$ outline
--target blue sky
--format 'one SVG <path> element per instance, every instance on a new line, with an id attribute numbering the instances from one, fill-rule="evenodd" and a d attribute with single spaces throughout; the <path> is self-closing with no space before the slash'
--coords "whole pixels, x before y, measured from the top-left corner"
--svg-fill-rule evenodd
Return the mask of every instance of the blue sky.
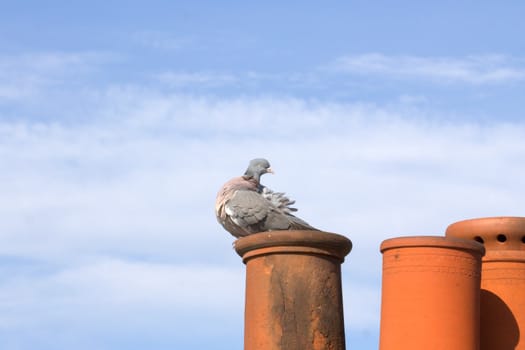
<path id="1" fill-rule="evenodd" d="M 348 348 L 377 349 L 380 301 L 381 259 L 379 244 L 386 238 L 404 235 L 442 235 L 448 224 L 467 218 L 502 215 L 523 216 L 525 132 L 524 101 L 525 73 L 523 2 L 442 1 L 431 4 L 405 0 L 394 4 L 365 1 L 332 2 L 148 1 L 23 1 L 3 3 L 0 17 L 0 206 L 0 347 L 4 349 L 242 349 L 244 267 L 231 246 L 234 239 L 217 224 L 213 215 L 215 193 L 226 180 L 243 172 L 250 158 L 267 157 L 277 175 L 263 177 L 264 184 L 297 200 L 298 215 L 316 227 L 350 237 L 355 246 L 342 268 Z"/>

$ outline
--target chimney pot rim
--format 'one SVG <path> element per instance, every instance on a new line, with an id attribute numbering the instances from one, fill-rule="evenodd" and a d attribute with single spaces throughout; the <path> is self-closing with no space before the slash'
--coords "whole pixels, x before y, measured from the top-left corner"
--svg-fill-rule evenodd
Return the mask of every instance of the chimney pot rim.
<path id="1" fill-rule="evenodd" d="M 515 251 L 521 254 L 525 251 L 525 217 L 507 216 L 501 216 L 497 217 L 487 217 L 471 219 L 456 222 L 447 226 L 446 233 L 446 237 L 457 237 L 472 240 L 477 240 L 483 242 L 487 252 L 498 251 Z"/>
<path id="2" fill-rule="evenodd" d="M 481 253 L 482 257 L 485 253 L 485 249 L 483 245 L 477 241 L 454 237 L 434 236 L 429 235 L 427 236 L 406 236 L 391 238 L 382 242 L 380 248 L 381 253 L 383 253 L 387 250 L 399 248 L 441 248 L 456 249 L 469 250 Z"/>
<path id="3" fill-rule="evenodd" d="M 234 243 L 234 247 L 237 253 L 242 257 L 247 253 L 257 249 L 275 247 L 304 247 L 321 248 L 328 251 L 336 257 L 342 260 L 352 250 L 352 244 L 351 240 L 344 236 L 339 234 L 321 231 L 305 230 L 282 230 L 280 231 L 273 231 L 257 233 L 237 239 Z"/>

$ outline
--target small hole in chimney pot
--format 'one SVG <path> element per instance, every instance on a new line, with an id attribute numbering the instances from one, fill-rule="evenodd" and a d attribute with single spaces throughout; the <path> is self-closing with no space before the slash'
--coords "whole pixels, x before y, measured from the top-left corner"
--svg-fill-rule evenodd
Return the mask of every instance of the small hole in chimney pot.
<path id="1" fill-rule="evenodd" d="M 525 236 L 522 236 L 521 240 L 523 244 L 524 243 L 525 245 Z"/>
<path id="2" fill-rule="evenodd" d="M 477 236 L 473 238 L 475 239 L 474 240 L 482 244 L 484 243 L 484 241 L 482 237 L 478 236 Z"/>
<path id="3" fill-rule="evenodd" d="M 504 234 L 500 234 L 497 236 L 497 240 L 502 243 L 506 241 L 507 239 L 505 235 Z"/>

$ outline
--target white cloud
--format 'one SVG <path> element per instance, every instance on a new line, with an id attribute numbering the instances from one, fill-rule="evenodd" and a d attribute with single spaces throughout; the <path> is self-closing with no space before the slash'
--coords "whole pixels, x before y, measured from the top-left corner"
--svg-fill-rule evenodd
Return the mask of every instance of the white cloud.
<path id="1" fill-rule="evenodd" d="M 20 273 L 3 281 L 0 290 L 0 332 L 3 336 L 0 344 L 5 349 L 9 333 L 25 335 L 23 344 L 41 348 L 66 348 L 74 346 L 82 349 L 107 348 L 107 335 L 114 336 L 118 332 L 128 333 L 126 338 L 132 340 L 153 335 L 177 343 L 188 343 L 189 331 L 186 327 L 210 329 L 209 338 L 217 337 L 217 332 L 222 332 L 223 341 L 242 332 L 243 296 L 244 277 L 242 267 L 228 268 L 199 265 L 176 266 L 169 264 L 124 261 L 111 259 L 101 259 L 78 265 L 73 265 L 51 273 L 25 275 Z M 39 336 L 56 328 L 61 330 L 47 340 L 47 344 L 39 343 Z"/>
<path id="2" fill-rule="evenodd" d="M 172 87 L 194 86 L 203 87 L 216 87 L 235 83 L 239 79 L 231 74 L 226 74 L 195 72 L 190 73 L 186 72 L 165 72 L 157 75 L 154 77 L 162 83 Z"/>
<path id="3" fill-rule="evenodd" d="M 525 68 L 522 63 L 502 55 L 474 55 L 460 58 L 448 57 L 398 56 L 392 56 L 376 53 L 344 56 L 336 60 L 333 66 L 336 70 L 350 73 L 367 75 L 371 74 L 402 79 L 420 79 L 448 83 L 467 83 L 476 85 L 520 81 L 525 79 Z"/>
<path id="4" fill-rule="evenodd" d="M 20 275 L 7 282 L 0 291 L 4 307 L 9 307 L 11 301 L 21 295 L 30 303 L 36 305 L 43 294 L 47 296 L 48 307 L 59 306 L 66 303 L 77 308 L 86 309 L 96 306 L 112 309 L 139 308 L 147 306 L 153 309 L 169 308 L 175 310 L 189 309 L 212 312 L 232 310 L 242 310 L 242 305 L 238 305 L 238 300 L 243 298 L 244 275 L 242 266 L 230 268 L 201 265 L 178 265 L 99 258 L 79 265 L 72 265 L 62 270 L 36 277 Z M 21 315 L 3 312 L 1 317 L 27 317 L 29 322 L 34 315 L 30 314 Z M 9 324 L 1 321 L 4 326 Z M 222 302 L 216 303 L 217 298 Z"/>
<path id="5" fill-rule="evenodd" d="M 87 124 L 72 125 L 23 123 L 3 123 L 0 127 L 0 153 L 3 159 L 0 191 L 5 199 L 0 209 L 5 218 L 0 225 L 6 242 L 0 249 L 9 254 L 37 254 L 52 257 L 105 252 L 137 254 L 142 251 L 169 257 L 170 249 L 187 258 L 194 234 L 210 238 L 209 250 L 218 242 L 227 243 L 229 239 L 216 223 L 212 213 L 214 197 L 220 185 L 230 177 L 242 173 L 249 158 L 265 155 L 271 160 L 278 175 L 264 179 L 277 190 L 283 190 L 298 200 L 299 214 L 312 223 L 330 231 L 353 232 L 367 231 L 366 241 L 375 244 L 386 235 L 406 230 L 443 228 L 449 221 L 463 216 L 508 213 L 520 214 L 514 183 L 519 183 L 524 170 L 517 160 L 525 149 L 522 124 L 506 125 L 449 124 L 429 121 L 418 115 L 402 117 L 402 112 L 363 105 L 344 105 L 313 103 L 296 99 L 240 99 L 222 100 L 115 90 L 108 95 L 107 114 Z M 389 216 L 389 221 L 373 221 L 371 228 L 366 222 L 379 212 Z M 410 214 L 414 206 L 418 207 L 417 213 Z M 488 195 L 491 201 L 481 200 Z"/>
<path id="6" fill-rule="evenodd" d="M 51 273 L 1 275 L 4 299 L 3 326 L 25 325 L 38 299 L 50 304 L 39 309 L 40 324 L 60 324 L 77 317 L 79 310 L 87 312 L 86 321 L 96 334 L 107 325 L 100 318 L 129 319 L 124 309 L 144 310 L 151 320 L 160 312 L 163 323 L 172 318 L 192 319 L 195 309 L 212 311 L 211 321 L 222 318 L 225 323 L 243 323 L 238 314 L 231 316 L 224 309 L 243 308 L 243 264 L 231 247 L 232 238 L 214 221 L 213 204 L 216 192 L 224 181 L 243 172 L 250 158 L 262 156 L 269 158 L 277 173 L 263 179 L 268 186 L 297 199 L 298 215 L 324 230 L 349 235 L 355 246 L 343 266 L 347 326 L 351 332 L 376 331 L 378 317 L 381 270 L 380 242 L 385 238 L 403 235 L 442 234 L 448 224 L 465 218 L 496 215 L 521 215 L 525 166 L 519 160 L 525 151 L 524 123 L 442 122 L 417 109 L 401 110 L 371 105 L 323 103 L 291 98 L 240 98 L 224 99 L 165 94 L 132 87 L 108 90 L 99 105 L 93 107 L 93 119 L 79 123 L 0 122 L 0 218 L 1 256 L 32 261 L 34 265 L 51 266 Z M 177 323 L 181 331 L 189 334 L 196 321 Z M 203 301 L 209 290 L 216 291 L 220 298 Z M 136 329 L 123 320 L 123 329 Z M 145 329 L 158 327 L 141 323 Z M 86 334 L 76 329 L 72 334 Z"/>

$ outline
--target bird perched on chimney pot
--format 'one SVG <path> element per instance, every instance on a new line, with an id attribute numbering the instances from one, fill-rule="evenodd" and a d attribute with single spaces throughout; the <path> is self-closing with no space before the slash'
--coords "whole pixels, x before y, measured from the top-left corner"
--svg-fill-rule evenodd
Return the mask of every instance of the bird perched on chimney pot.
<path id="1" fill-rule="evenodd" d="M 286 197 L 284 193 L 272 191 L 260 183 L 261 175 L 273 172 L 267 159 L 258 158 L 250 161 L 249 165 L 243 176 L 233 178 L 223 185 L 216 198 L 215 211 L 217 219 L 222 226 L 235 237 L 243 237 L 254 233 L 277 230 L 318 230 L 291 213 L 298 210 L 291 207 L 295 202 Z"/>

